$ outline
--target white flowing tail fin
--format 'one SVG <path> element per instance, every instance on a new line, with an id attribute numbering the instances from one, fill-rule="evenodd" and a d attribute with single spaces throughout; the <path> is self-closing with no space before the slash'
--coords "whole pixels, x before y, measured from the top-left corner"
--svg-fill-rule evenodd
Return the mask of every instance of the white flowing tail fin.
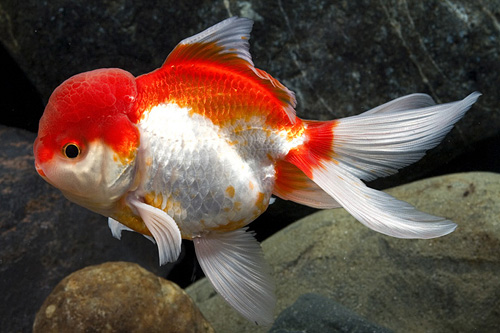
<path id="1" fill-rule="evenodd" d="M 304 145 L 290 152 L 284 160 L 297 168 L 283 168 L 302 171 L 314 184 L 303 181 L 299 184 L 284 184 L 279 180 L 281 171 L 278 167 L 278 175 L 276 195 L 316 207 L 334 207 L 339 204 L 362 223 L 376 231 L 399 238 L 431 238 L 445 235 L 453 231 L 457 225 L 448 220 L 421 212 L 407 203 L 400 201 L 385 193 L 368 188 L 361 180 L 366 181 L 396 173 L 401 168 L 417 161 L 423 157 L 426 151 L 436 146 L 479 97 L 480 93 L 475 92 L 460 101 L 438 105 L 426 94 L 414 94 L 397 99 L 359 115 L 329 122 L 306 122 L 306 139 Z M 282 174 L 283 179 L 291 179 L 286 174 Z"/>
<path id="2" fill-rule="evenodd" d="M 438 145 L 457 121 L 461 119 L 481 94 L 474 92 L 461 101 L 436 105 L 428 95 L 422 94 L 415 94 L 403 97 L 356 116 L 339 119 L 334 131 L 333 150 L 339 163 L 345 169 L 357 177 L 367 181 L 396 173 L 400 169 L 421 159 L 427 150 L 431 149 Z M 427 106 L 422 108 L 412 107 L 412 102 L 417 106 Z"/>

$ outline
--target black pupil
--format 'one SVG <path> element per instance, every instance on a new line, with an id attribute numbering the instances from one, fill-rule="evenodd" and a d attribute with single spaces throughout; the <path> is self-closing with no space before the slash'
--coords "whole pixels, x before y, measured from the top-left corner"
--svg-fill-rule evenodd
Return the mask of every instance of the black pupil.
<path id="1" fill-rule="evenodd" d="M 65 155 L 69 158 L 76 158 L 79 154 L 79 149 L 76 145 L 72 144 L 68 144 L 65 148 Z"/>

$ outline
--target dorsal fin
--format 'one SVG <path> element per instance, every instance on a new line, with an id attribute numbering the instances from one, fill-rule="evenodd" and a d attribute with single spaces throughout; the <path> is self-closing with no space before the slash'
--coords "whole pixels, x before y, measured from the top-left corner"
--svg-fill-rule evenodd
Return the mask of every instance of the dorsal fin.
<path id="1" fill-rule="evenodd" d="M 193 36 L 181 41 L 169 55 L 162 67 L 174 66 L 177 64 L 188 62 L 201 62 L 214 63 L 221 66 L 244 74 L 251 78 L 260 82 L 268 89 L 273 92 L 274 96 L 281 102 L 284 110 L 292 122 L 295 122 L 295 110 L 296 100 L 293 92 L 288 89 L 266 72 L 255 68 L 249 50 L 249 44 L 248 42 L 253 24 L 252 20 L 245 18 L 231 17 Z"/>
<path id="2" fill-rule="evenodd" d="M 250 67 L 254 67 L 249 50 L 249 43 L 250 33 L 253 25 L 253 21 L 245 18 L 231 17 L 191 37 L 182 40 L 170 54 L 164 63 L 170 65 L 176 63 L 191 60 L 200 60 L 222 62 L 226 65 L 243 65 Z M 230 60 L 239 60 L 238 63 L 225 63 Z"/>

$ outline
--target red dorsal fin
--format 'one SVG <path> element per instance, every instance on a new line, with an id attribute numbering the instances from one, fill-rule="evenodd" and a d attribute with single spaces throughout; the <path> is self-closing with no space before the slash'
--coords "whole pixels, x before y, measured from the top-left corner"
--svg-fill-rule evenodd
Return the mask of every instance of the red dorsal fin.
<path id="1" fill-rule="evenodd" d="M 264 71 L 255 68 L 249 52 L 249 44 L 248 42 L 253 24 L 253 21 L 249 19 L 236 17 L 231 17 L 189 38 L 182 40 L 170 54 L 166 60 L 162 67 L 174 66 L 177 64 L 183 64 L 191 62 L 202 63 L 211 63 L 242 74 L 259 82 L 272 92 L 282 104 L 284 110 L 292 122 L 295 122 L 295 112 L 294 108 L 296 104 L 294 93 Z"/>

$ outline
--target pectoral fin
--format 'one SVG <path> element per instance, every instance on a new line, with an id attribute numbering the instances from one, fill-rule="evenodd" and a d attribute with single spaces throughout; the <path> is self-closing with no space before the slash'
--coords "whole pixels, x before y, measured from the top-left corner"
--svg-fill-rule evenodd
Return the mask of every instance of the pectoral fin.
<path id="1" fill-rule="evenodd" d="M 180 253 L 182 240 L 180 231 L 174 220 L 164 211 L 149 205 L 136 199 L 130 199 L 130 204 L 135 207 L 152 235 L 158 246 L 160 265 L 177 260 Z"/>
<path id="2" fill-rule="evenodd" d="M 265 261 L 260 245 L 251 233 L 247 233 L 245 228 L 225 233 L 213 233 L 193 239 L 198 260 L 204 272 L 216 290 L 228 303 L 249 320 L 259 325 L 267 325 L 272 324 L 275 304 L 274 283 L 270 273 L 270 268 Z"/>

